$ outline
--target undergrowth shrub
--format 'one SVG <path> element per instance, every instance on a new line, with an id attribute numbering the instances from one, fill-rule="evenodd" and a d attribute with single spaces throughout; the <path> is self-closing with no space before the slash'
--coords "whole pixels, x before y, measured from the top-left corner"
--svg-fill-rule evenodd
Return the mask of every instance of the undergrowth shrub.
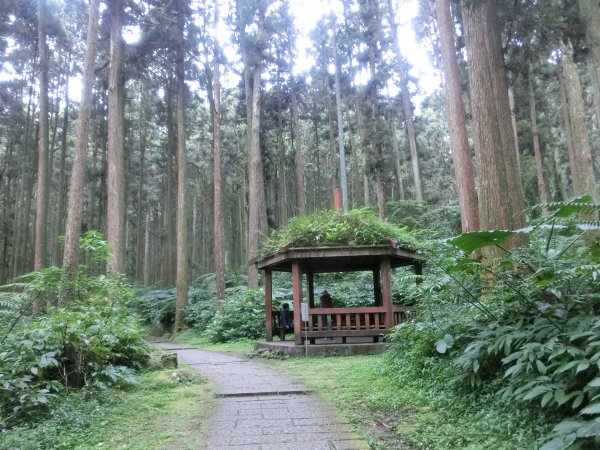
<path id="1" fill-rule="evenodd" d="M 214 272 L 197 277 L 188 289 L 188 305 L 183 312 L 186 325 L 203 333 L 207 327 L 213 320 L 216 308 L 216 282 Z M 128 304 L 139 313 L 147 324 L 159 325 L 163 331 L 171 332 L 173 327 L 175 312 L 175 304 L 176 288 L 159 289 L 142 292 L 140 296 Z M 225 287 L 230 288 L 247 284 L 247 276 L 239 270 L 233 270 L 225 273 Z"/>
<path id="2" fill-rule="evenodd" d="M 175 299 L 176 291 L 174 287 L 170 289 L 159 289 L 144 292 L 136 299 L 128 304 L 139 313 L 147 324 L 155 325 L 159 325 L 161 329 L 166 331 L 171 330 L 174 322 L 175 314 Z"/>
<path id="3" fill-rule="evenodd" d="M 149 354 L 141 339 L 140 330 L 128 309 L 115 305 L 85 304 L 69 310 L 50 307 L 46 314 L 31 320 L 19 327 L 4 340 L 3 349 L 0 353 L 0 400 L 1 420 L 7 425 L 47 412 L 57 394 L 69 389 L 92 385 L 103 389 L 106 385 L 135 382 L 131 369 L 141 368 Z"/>
<path id="4" fill-rule="evenodd" d="M 123 304 L 134 296 L 132 288 L 121 279 L 103 276 L 87 277 L 85 267 L 80 267 L 73 283 L 75 298 L 68 308 L 56 306 L 60 294 L 62 271 L 56 268 L 50 268 L 21 277 L 12 284 L 0 287 L 0 315 L 3 319 L 0 328 L 0 428 L 38 420 L 44 417 L 61 397 L 73 389 L 84 387 L 104 388 L 108 386 L 134 382 L 133 371 L 146 363 L 148 352 L 142 340 L 137 318 Z M 32 317 L 30 313 L 33 300 L 44 299 L 48 306 L 43 314 Z M 93 245 L 97 240 L 97 236 L 85 237 L 88 244 Z"/>
<path id="5" fill-rule="evenodd" d="M 222 314 L 216 315 L 210 324 L 206 327 L 206 333 L 210 340 L 215 343 L 240 340 L 245 339 L 253 339 L 264 336 L 265 321 L 264 314 L 264 291 L 261 289 L 248 289 L 245 285 L 226 289 Z"/>
<path id="6" fill-rule="evenodd" d="M 388 358 L 400 377 L 419 380 L 444 391 L 459 403 L 478 402 L 477 396 L 487 396 L 499 408 L 510 408 L 520 403 L 530 410 L 532 424 L 540 422 L 534 417 L 543 414 L 549 426 L 539 442 L 543 450 L 600 447 L 600 260 L 597 250 L 597 234 L 586 235 L 586 230 L 598 228 L 599 223 L 589 217 L 599 213 L 599 206 L 592 203 L 588 195 L 567 202 L 542 205 L 552 211 L 549 216 L 522 230 L 467 233 L 449 242 L 457 248 L 439 245 L 440 252 L 431 254 L 428 263 L 430 270 L 418 288 L 423 299 L 417 321 L 397 328 L 389 335 L 394 347 Z M 472 252 L 491 245 L 504 250 L 505 255 L 493 261 L 469 258 L 458 251 Z M 526 249 L 505 250 L 504 242 L 518 233 L 528 233 L 531 243 Z"/>

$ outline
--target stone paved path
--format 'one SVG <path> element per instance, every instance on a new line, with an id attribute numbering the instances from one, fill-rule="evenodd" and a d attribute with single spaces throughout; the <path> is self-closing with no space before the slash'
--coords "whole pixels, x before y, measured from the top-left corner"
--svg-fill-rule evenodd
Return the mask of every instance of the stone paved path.
<path id="1" fill-rule="evenodd" d="M 200 449 L 213 450 L 366 450 L 371 448 L 355 434 L 348 423 L 338 418 L 335 413 L 310 394 L 304 386 L 258 363 L 242 358 L 219 353 L 199 350 L 168 343 L 152 344 L 166 351 L 177 352 L 180 361 L 202 372 L 215 386 L 217 393 L 221 398 L 204 444 Z"/>

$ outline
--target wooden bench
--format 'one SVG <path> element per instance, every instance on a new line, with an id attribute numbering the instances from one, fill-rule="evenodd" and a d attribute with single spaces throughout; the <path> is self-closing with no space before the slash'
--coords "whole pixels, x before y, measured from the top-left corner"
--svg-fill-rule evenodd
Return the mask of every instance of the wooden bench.
<path id="1" fill-rule="evenodd" d="M 273 334 L 277 333 L 279 336 L 281 341 L 285 341 L 285 334 L 289 333 L 293 334 L 295 330 L 283 327 L 281 323 L 280 311 L 272 311 L 272 324 Z M 293 321 L 294 316 L 293 311 L 289 311 L 289 315 Z"/>

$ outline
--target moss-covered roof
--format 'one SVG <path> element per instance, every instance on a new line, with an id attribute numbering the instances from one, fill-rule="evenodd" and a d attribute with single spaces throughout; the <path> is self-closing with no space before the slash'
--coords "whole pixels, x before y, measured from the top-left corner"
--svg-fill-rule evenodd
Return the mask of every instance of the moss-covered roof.
<path id="1" fill-rule="evenodd" d="M 263 244 L 260 251 L 260 258 L 277 253 L 283 248 L 299 247 L 304 248 L 339 247 L 357 247 L 389 245 L 393 243 L 398 247 L 414 252 L 418 251 L 421 246 L 418 239 L 411 234 L 407 229 L 398 227 L 380 218 L 369 208 L 363 208 L 350 211 L 346 213 L 333 211 L 320 211 L 308 216 L 292 218 L 284 228 L 274 231 L 271 235 Z"/>

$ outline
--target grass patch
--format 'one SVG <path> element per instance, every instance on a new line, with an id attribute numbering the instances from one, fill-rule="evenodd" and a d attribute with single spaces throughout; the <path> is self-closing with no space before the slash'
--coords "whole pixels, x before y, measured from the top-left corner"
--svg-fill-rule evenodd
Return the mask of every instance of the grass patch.
<path id="1" fill-rule="evenodd" d="M 485 398 L 470 398 L 457 402 L 457 397 L 446 397 L 443 391 L 437 391 L 419 380 L 402 380 L 385 370 L 381 355 L 365 356 L 314 358 L 293 358 L 286 360 L 269 360 L 264 363 L 298 379 L 333 406 L 345 418 L 357 425 L 359 433 L 376 449 L 493 449 L 538 448 L 537 440 L 546 426 L 542 417 L 533 417 L 524 405 L 500 406 L 495 403 L 487 403 Z"/>
<path id="2" fill-rule="evenodd" d="M 206 336 L 197 332 L 192 329 L 187 329 L 178 334 L 173 340 L 173 342 L 205 350 L 221 352 L 226 352 L 247 353 L 253 350 L 256 340 L 245 340 L 220 343 L 211 343 Z"/>
<path id="3" fill-rule="evenodd" d="M 137 450 L 150 449 L 194 449 L 199 447 L 207 424 L 216 403 L 212 389 L 203 376 L 190 368 L 182 367 L 176 370 L 181 381 L 173 382 L 170 378 L 173 370 L 162 370 L 140 374 L 138 384 L 126 390 L 83 391 L 72 394 L 54 408 L 50 418 L 33 426 L 13 429 L 3 434 L 0 444 L 0 449 L 25 449 L 29 450 L 44 449 L 87 449 L 92 448 Z"/>

